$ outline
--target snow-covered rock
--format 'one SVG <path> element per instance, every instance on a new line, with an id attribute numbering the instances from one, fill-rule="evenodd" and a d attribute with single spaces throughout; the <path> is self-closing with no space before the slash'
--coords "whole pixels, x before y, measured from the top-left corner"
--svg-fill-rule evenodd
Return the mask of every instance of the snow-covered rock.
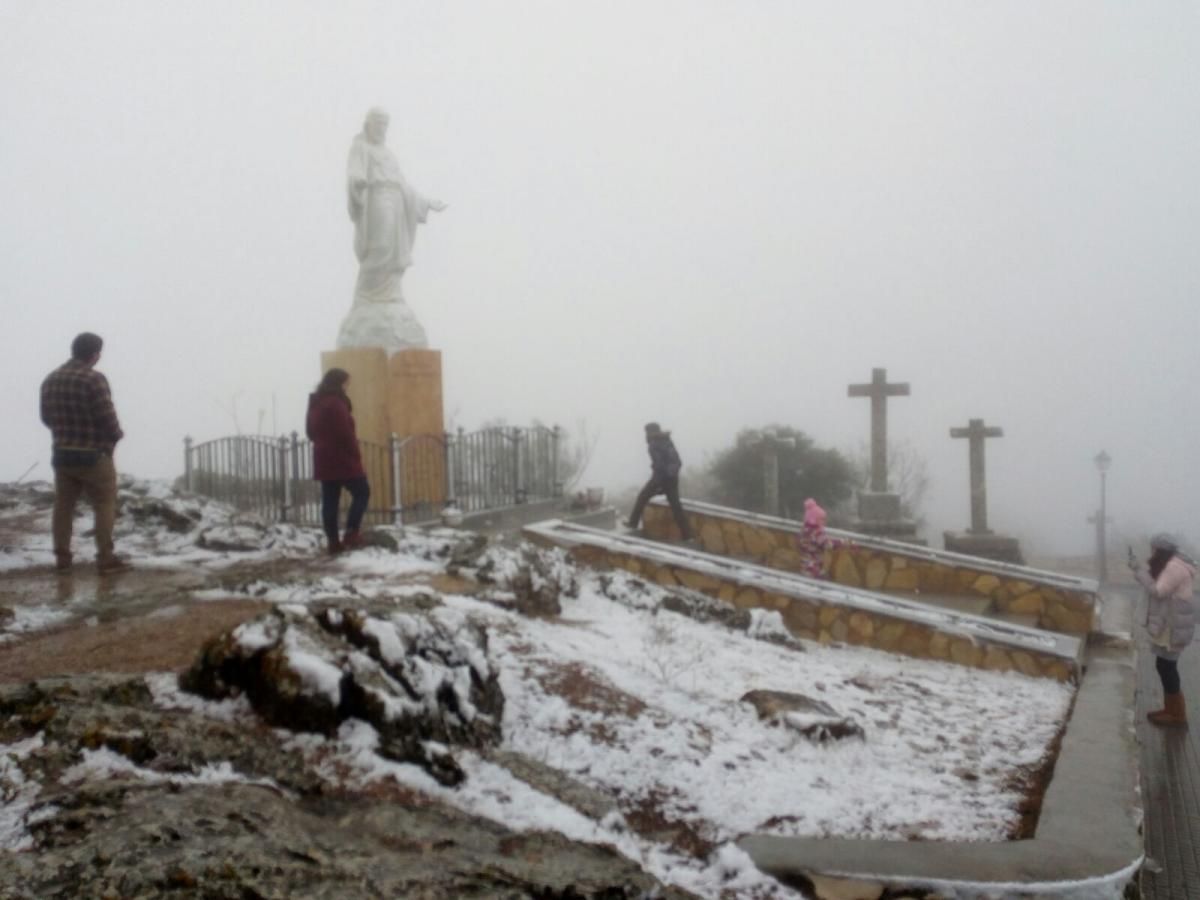
<path id="1" fill-rule="evenodd" d="M 328 606 L 311 613 L 304 607 L 281 607 L 212 640 L 179 681 L 182 688 L 217 701 L 244 694 L 258 713 L 271 724 L 293 730 L 331 735 L 350 717 L 370 723 L 380 735 L 380 753 L 390 759 L 419 763 L 441 783 L 457 784 L 464 776 L 448 753 L 430 749 L 430 743 L 481 748 L 500 742 L 504 700 L 496 672 L 489 662 L 486 632 L 459 613 L 441 608 L 408 611 L 379 603 L 365 608 Z"/>

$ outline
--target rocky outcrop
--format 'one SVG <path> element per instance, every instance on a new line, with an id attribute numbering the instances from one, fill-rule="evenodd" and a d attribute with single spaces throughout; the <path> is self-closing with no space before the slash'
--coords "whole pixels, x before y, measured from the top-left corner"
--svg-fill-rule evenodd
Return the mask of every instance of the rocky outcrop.
<path id="1" fill-rule="evenodd" d="M 250 715 L 225 719 L 159 704 L 143 679 L 83 677 L 0 688 L 0 744 L 27 743 L 18 772 L 0 770 L 0 788 L 41 786 L 36 795 L 27 790 L 29 846 L 19 852 L 0 851 L 0 896 L 20 900 L 67 898 L 273 898 L 478 897 L 567 899 L 655 897 L 682 900 L 690 895 L 663 887 L 612 848 L 572 842 L 558 834 L 512 831 L 390 782 L 363 791 L 333 784 L 310 772 L 300 751 L 287 749 L 274 732 Z"/>
<path id="2" fill-rule="evenodd" d="M 524 543 L 515 554 L 506 550 L 483 554 L 475 559 L 474 578 L 482 584 L 494 586 L 500 590 L 486 593 L 484 599 L 531 617 L 552 617 L 562 612 L 561 598 L 578 596 L 579 587 L 574 567 L 568 564 L 562 551 L 541 549 Z"/>
<path id="3" fill-rule="evenodd" d="M 181 688 L 214 700 L 244 695 L 267 723 L 292 730 L 333 735 L 342 722 L 352 717 L 370 723 L 380 735 L 380 753 L 393 760 L 418 763 L 442 784 L 455 785 L 465 776 L 449 753 L 429 750 L 427 742 L 481 748 L 499 743 L 504 700 L 495 671 L 488 665 L 486 632 L 450 610 L 398 612 L 392 604 L 373 608 L 325 607 L 310 615 L 308 610 L 279 608 L 211 641 L 191 668 L 179 677 Z"/>

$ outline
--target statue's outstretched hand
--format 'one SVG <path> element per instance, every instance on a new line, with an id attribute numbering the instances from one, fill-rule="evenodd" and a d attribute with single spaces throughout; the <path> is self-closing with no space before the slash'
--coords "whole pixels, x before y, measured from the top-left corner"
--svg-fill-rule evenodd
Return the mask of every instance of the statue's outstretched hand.
<path id="1" fill-rule="evenodd" d="M 447 207 L 449 205 L 441 201 L 431 200 L 430 203 L 430 207 L 433 211 L 438 212 L 444 211 Z"/>

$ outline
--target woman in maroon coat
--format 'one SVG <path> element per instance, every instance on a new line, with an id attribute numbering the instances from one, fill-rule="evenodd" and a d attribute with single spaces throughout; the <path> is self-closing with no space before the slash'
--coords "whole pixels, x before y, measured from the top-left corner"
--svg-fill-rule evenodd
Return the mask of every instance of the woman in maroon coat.
<path id="1" fill-rule="evenodd" d="M 334 554 L 363 545 L 360 526 L 368 504 L 370 489 L 361 457 L 350 400 L 345 391 L 350 376 L 344 369 L 332 368 L 324 376 L 314 393 L 310 394 L 305 430 L 313 445 L 313 477 L 322 484 L 322 522 L 328 541 L 329 552 Z M 338 521 L 338 507 L 343 487 L 349 492 L 351 499 L 344 537 L 339 540 Z"/>

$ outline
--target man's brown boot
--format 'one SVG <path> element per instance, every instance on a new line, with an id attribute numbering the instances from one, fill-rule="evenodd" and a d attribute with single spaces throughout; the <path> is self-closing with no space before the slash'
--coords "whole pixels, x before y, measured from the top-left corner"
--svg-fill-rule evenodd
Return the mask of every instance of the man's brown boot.
<path id="1" fill-rule="evenodd" d="M 1187 725 L 1187 717 L 1185 700 L 1181 691 L 1173 694 L 1165 694 L 1164 699 L 1164 709 L 1148 713 L 1147 718 L 1150 723 L 1162 727 L 1183 726 Z"/>
<path id="2" fill-rule="evenodd" d="M 331 556 L 337 556 L 344 552 L 345 548 L 341 541 L 336 539 L 327 541 L 327 553 Z"/>
<path id="3" fill-rule="evenodd" d="M 361 548 L 365 546 L 365 542 L 360 531 L 357 529 L 347 530 L 343 537 L 343 547 L 347 550 L 353 550 Z"/>
<path id="4" fill-rule="evenodd" d="M 124 558 L 114 554 L 97 560 L 97 572 L 102 575 L 114 574 L 124 572 L 133 568 L 130 562 Z"/>
<path id="5" fill-rule="evenodd" d="M 69 573 L 72 568 L 72 553 L 60 553 L 56 552 L 56 559 L 55 568 L 58 573 Z"/>

